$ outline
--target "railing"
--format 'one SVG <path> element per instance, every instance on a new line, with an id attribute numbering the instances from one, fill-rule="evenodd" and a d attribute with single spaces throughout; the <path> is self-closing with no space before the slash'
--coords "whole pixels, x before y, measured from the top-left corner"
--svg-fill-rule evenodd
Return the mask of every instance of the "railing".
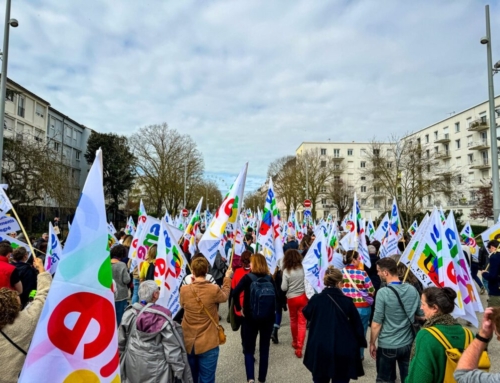
<path id="1" fill-rule="evenodd" d="M 488 120 L 486 117 L 482 117 L 480 118 L 470 122 L 469 125 L 469 129 L 473 129 L 483 127 L 489 127 Z"/>

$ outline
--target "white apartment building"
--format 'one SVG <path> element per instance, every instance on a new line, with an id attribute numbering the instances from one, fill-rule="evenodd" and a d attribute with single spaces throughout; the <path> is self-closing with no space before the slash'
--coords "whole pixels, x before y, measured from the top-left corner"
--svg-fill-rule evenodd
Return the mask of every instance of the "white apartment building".
<path id="1" fill-rule="evenodd" d="M 420 144 L 425 151 L 430 151 L 442 167 L 453 169 L 459 175 L 455 183 L 458 197 L 450 199 L 440 196 L 433 200 L 430 195 L 427 200 L 422 202 L 422 210 L 427 209 L 438 202 L 442 205 L 443 209 L 452 209 L 463 213 L 463 220 L 469 220 L 471 209 L 477 202 L 476 189 L 490 180 L 492 175 L 491 160 L 490 123 L 489 108 L 487 101 L 467 109 L 409 135 L 404 138 Z M 371 147 L 371 143 L 346 142 L 303 142 L 296 150 L 297 156 L 306 150 L 319 149 L 323 155 L 332 156 L 339 165 L 339 173 L 338 177 L 352 186 L 360 203 L 363 216 L 375 218 L 385 211 L 389 209 L 392 202 L 392 196 L 386 196 L 375 188 L 369 195 L 369 188 L 362 176 L 362 168 L 366 166 L 363 153 Z M 324 198 L 320 201 L 316 201 L 317 217 L 327 216 L 330 212 L 335 215 L 334 207 Z M 495 99 L 495 122 L 498 131 L 498 119 L 500 115 L 500 96 Z M 388 143 L 382 150 L 391 150 Z"/>

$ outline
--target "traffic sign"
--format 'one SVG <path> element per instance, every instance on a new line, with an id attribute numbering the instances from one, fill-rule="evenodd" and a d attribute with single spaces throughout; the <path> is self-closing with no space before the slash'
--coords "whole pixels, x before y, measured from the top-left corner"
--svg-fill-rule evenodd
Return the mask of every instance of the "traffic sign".
<path id="1" fill-rule="evenodd" d="M 186 209 L 183 209 L 182 212 L 183 217 L 188 217 L 189 213 L 190 212 Z"/>
<path id="2" fill-rule="evenodd" d="M 303 206 L 306 208 L 310 208 L 312 205 L 311 200 L 307 199 L 305 200 L 304 201 Z"/>

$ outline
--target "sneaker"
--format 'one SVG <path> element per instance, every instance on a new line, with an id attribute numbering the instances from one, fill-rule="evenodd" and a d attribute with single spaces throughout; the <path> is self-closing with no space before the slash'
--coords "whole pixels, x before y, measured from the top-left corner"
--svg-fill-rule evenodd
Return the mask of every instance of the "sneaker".
<path id="1" fill-rule="evenodd" d="M 295 354 L 297 357 L 298 358 L 302 358 L 303 354 L 302 356 L 302 351 L 297 349 L 296 351 L 295 349 Z"/>

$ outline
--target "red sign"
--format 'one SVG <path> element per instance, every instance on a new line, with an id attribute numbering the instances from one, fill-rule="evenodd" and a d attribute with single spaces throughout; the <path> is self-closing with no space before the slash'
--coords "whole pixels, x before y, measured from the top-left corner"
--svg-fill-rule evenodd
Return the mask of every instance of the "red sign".
<path id="1" fill-rule="evenodd" d="M 306 208 L 310 208 L 312 206 L 311 201 L 312 200 L 307 199 L 305 201 L 304 199 L 303 206 Z"/>
<path id="2" fill-rule="evenodd" d="M 183 209 L 182 212 L 183 217 L 188 217 L 189 213 L 190 212 L 186 209 Z"/>

